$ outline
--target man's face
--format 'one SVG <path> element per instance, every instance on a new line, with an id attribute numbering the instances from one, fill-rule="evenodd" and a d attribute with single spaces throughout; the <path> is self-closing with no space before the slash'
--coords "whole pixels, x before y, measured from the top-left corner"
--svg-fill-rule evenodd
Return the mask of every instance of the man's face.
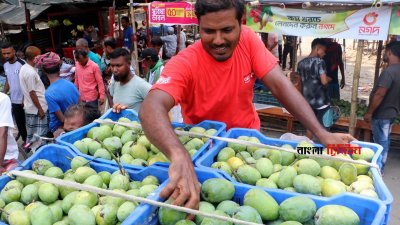
<path id="1" fill-rule="evenodd" d="M 220 62 L 225 61 L 231 57 L 239 41 L 240 37 L 241 27 L 239 22 L 236 18 L 236 12 L 234 8 L 230 9 L 217 12 L 209 13 L 201 17 L 199 22 L 200 28 L 200 34 L 203 48 L 212 56 L 215 60 Z"/>
<path id="2" fill-rule="evenodd" d="M 111 54 L 112 53 L 114 49 L 113 48 L 109 46 L 105 46 L 104 49 L 105 52 L 107 56 Z"/>
<path id="3" fill-rule="evenodd" d="M 317 54 L 319 58 L 323 58 L 325 56 L 326 52 L 326 47 L 321 45 L 318 45 L 317 48 Z"/>
<path id="4" fill-rule="evenodd" d="M 156 63 L 150 58 L 146 58 L 146 59 L 142 61 L 146 64 L 147 68 L 148 68 L 152 69 L 155 65 Z"/>
<path id="5" fill-rule="evenodd" d="M 121 24 L 123 28 L 127 28 L 128 26 L 128 24 L 126 20 L 124 19 L 122 19 L 121 22 Z"/>
<path id="6" fill-rule="evenodd" d="M 81 66 L 86 66 L 86 65 L 88 62 L 89 58 L 87 56 L 85 57 L 81 55 L 80 54 L 79 58 L 76 59 Z"/>
<path id="7" fill-rule="evenodd" d="M 16 52 L 15 52 L 14 48 L 10 47 L 11 48 L 3 48 L 2 50 L 2 54 L 3 58 L 7 61 L 12 61 L 14 60 L 16 56 Z"/>
<path id="8" fill-rule="evenodd" d="M 122 81 L 126 79 L 126 77 L 130 75 L 130 64 L 124 57 L 120 56 L 120 57 L 113 59 L 110 60 L 110 62 L 111 70 L 114 75 L 114 79 L 117 81 Z"/>
<path id="9" fill-rule="evenodd" d="M 63 128 L 66 132 L 69 132 L 77 129 L 85 125 L 84 118 L 84 116 L 83 115 L 78 113 L 79 114 L 75 114 L 73 117 L 67 118 L 65 118 Z"/>

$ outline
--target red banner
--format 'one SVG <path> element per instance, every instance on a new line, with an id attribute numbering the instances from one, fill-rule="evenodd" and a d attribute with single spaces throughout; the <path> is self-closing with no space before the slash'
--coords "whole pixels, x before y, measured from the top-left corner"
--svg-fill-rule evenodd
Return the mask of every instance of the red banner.
<path id="1" fill-rule="evenodd" d="M 169 3 L 157 2 L 150 3 L 149 18 L 150 23 L 162 24 L 185 25 L 192 25 L 198 23 L 197 18 L 195 14 L 194 7 L 191 3 L 185 2 L 173 2 Z"/>

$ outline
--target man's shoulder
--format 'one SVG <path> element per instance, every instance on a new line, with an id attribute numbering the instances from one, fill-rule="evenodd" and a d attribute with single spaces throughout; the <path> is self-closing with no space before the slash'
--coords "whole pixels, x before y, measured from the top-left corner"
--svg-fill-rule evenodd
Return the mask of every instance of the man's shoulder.
<path id="1" fill-rule="evenodd" d="M 9 99 L 8 95 L 4 94 L 5 93 L 0 92 L 0 103 L 3 104 L 3 102 L 8 103 L 6 102 L 10 102 L 10 97 Z"/>

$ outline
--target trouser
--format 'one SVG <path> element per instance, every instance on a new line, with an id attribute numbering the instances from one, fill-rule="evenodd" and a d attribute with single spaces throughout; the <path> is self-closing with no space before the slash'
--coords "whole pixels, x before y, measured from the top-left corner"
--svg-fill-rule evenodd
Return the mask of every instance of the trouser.
<path id="1" fill-rule="evenodd" d="M 284 45 L 283 54 L 282 64 L 282 68 L 285 69 L 286 67 L 287 57 L 289 53 L 290 57 L 290 63 L 289 68 L 293 67 L 292 66 L 293 60 L 293 55 L 294 57 L 293 52 L 293 46 L 288 45 Z"/>
<path id="2" fill-rule="evenodd" d="M 337 83 L 329 83 L 328 88 L 328 93 L 330 97 L 330 99 L 334 100 L 332 99 L 340 100 L 340 91 L 339 84 Z"/>
<path id="3" fill-rule="evenodd" d="M 42 119 L 36 114 L 26 114 L 27 132 L 27 136 L 28 142 L 33 142 L 37 141 L 37 137 L 34 137 L 34 133 L 42 137 L 47 137 L 49 130 L 49 115 L 46 111 L 46 116 Z"/>
<path id="4" fill-rule="evenodd" d="M 324 116 L 326 112 L 330 109 L 330 106 L 328 106 L 322 109 L 313 109 L 313 111 L 317 119 L 320 123 L 325 129 L 329 130 L 329 127 L 326 126 L 324 122 Z"/>
<path id="5" fill-rule="evenodd" d="M 394 119 L 372 119 L 372 130 L 374 142 L 382 146 L 383 150 L 381 154 L 382 156 L 382 172 L 383 172 L 385 164 L 387 160 L 388 153 L 390 144 L 390 135 Z"/>
<path id="6" fill-rule="evenodd" d="M 279 63 L 282 64 L 282 45 L 280 45 L 282 44 L 278 45 L 278 51 L 279 59 Z"/>
<path id="7" fill-rule="evenodd" d="M 12 113 L 18 129 L 19 133 L 20 134 L 23 141 L 24 142 L 26 142 L 27 138 L 27 132 L 26 125 L 25 112 L 23 108 L 22 104 L 16 104 L 12 103 Z"/>

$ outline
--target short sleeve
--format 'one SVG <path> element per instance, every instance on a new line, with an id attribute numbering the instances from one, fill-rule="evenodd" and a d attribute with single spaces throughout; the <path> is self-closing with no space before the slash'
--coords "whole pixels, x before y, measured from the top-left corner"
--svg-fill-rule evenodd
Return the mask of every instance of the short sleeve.
<path id="1" fill-rule="evenodd" d="M 326 75 L 327 74 L 326 69 L 326 65 L 324 61 L 325 60 L 320 59 L 318 62 L 318 71 L 320 76 L 324 75 L 324 74 Z"/>
<path id="2" fill-rule="evenodd" d="M 165 65 L 159 78 L 153 86 L 151 90 L 156 90 L 156 89 L 164 91 L 171 95 L 174 99 L 176 104 L 180 103 L 187 89 L 190 88 L 189 86 L 192 75 L 190 68 L 190 66 L 184 57 L 180 54 L 175 56 Z"/>
<path id="3" fill-rule="evenodd" d="M 269 51 L 267 49 L 264 44 L 254 31 L 250 30 L 251 29 L 243 25 L 242 30 L 241 38 L 245 40 L 249 48 L 252 66 L 253 71 L 258 78 L 261 79 L 273 69 L 278 63 L 278 59 Z"/>
<path id="4" fill-rule="evenodd" d="M 139 88 L 138 89 L 139 93 L 143 100 L 146 97 L 152 86 L 150 84 L 143 80 L 140 84 Z M 140 77 L 139 79 L 141 79 Z"/>
<path id="5" fill-rule="evenodd" d="M 382 73 L 379 77 L 378 81 L 378 85 L 379 87 L 390 88 L 392 84 L 393 80 L 390 69 L 387 69 L 382 72 Z"/>
<path id="6" fill-rule="evenodd" d="M 27 92 L 35 91 L 37 88 L 36 84 L 38 79 L 40 79 L 39 76 L 32 71 L 33 72 L 30 72 L 24 76 L 25 84 L 26 84 L 26 88 Z"/>
<path id="7" fill-rule="evenodd" d="M 0 93 L 0 127 L 8 127 L 13 128 L 14 126 L 11 107 L 11 102 L 8 96 L 2 93 Z"/>
<path id="8" fill-rule="evenodd" d="M 48 109 L 50 113 L 54 113 L 60 110 L 61 110 L 59 106 L 53 97 L 46 93 L 45 96 L 45 98 L 48 104 Z"/>

